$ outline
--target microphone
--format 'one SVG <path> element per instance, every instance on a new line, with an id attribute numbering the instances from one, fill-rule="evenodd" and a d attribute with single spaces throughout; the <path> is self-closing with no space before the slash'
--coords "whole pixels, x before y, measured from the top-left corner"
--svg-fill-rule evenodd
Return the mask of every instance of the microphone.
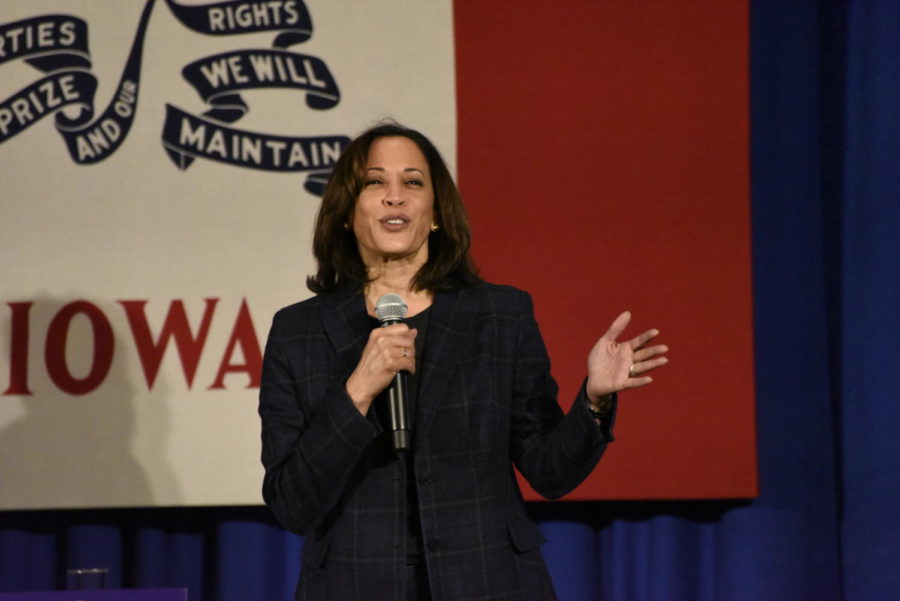
<path id="1" fill-rule="evenodd" d="M 391 426 L 393 447 L 395 451 L 405 451 L 409 448 L 411 435 L 409 421 L 407 397 L 407 371 L 400 371 L 395 376 L 388 390 L 388 403 Z M 378 299 L 375 306 L 375 313 L 381 323 L 381 327 L 386 327 L 393 324 L 402 323 L 407 314 L 408 308 L 402 299 L 397 294 L 385 294 Z"/>

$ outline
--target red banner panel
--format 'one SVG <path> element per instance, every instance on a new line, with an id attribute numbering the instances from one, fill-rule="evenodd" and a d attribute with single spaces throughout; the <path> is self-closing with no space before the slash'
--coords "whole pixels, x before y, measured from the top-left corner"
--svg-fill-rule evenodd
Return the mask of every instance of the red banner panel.
<path id="1" fill-rule="evenodd" d="M 659 340 L 671 346 L 669 366 L 657 372 L 652 386 L 621 393 L 615 442 L 589 479 L 568 499 L 667 499 L 752 497 L 757 494 L 754 412 L 749 197 L 748 7 L 745 2 L 602 2 L 538 0 L 518 5 L 461 0 L 455 2 L 459 182 L 473 225 L 475 258 L 486 280 L 511 284 L 531 292 L 561 391 L 561 404 L 567 409 L 584 377 L 587 352 L 623 309 L 634 314 L 627 338 L 653 326 L 662 330 Z"/>

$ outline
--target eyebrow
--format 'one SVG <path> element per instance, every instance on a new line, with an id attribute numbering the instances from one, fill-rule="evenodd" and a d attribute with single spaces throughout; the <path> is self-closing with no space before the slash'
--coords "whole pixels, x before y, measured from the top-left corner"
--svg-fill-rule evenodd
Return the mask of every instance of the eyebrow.
<path id="1" fill-rule="evenodd" d="M 425 176 L 425 172 L 420 169 L 412 167 L 408 167 L 403 170 L 404 173 L 414 172 L 418 172 Z M 365 171 L 370 171 L 374 170 L 375 171 L 383 172 L 386 170 L 382 167 L 368 167 Z"/>

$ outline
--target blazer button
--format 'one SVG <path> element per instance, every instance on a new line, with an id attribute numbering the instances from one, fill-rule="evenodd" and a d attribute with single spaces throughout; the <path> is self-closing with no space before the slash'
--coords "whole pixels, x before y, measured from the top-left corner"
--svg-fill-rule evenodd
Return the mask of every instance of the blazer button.
<path id="1" fill-rule="evenodd" d="M 428 550 L 433 552 L 438 550 L 441 546 L 441 542 L 438 538 L 433 538 L 428 540 L 426 545 Z"/>
<path id="2" fill-rule="evenodd" d="M 431 474 L 426 473 L 419 478 L 419 483 L 424 486 L 430 486 L 432 483 L 432 479 L 430 475 Z"/>

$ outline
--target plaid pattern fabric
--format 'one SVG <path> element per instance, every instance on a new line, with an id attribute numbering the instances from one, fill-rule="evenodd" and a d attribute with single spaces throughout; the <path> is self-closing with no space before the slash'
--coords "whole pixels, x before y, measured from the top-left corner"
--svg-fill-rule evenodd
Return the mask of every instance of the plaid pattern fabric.
<path id="1" fill-rule="evenodd" d="M 549 372 L 549 362 L 528 294 L 509 287 L 481 284 L 455 293 L 434 294 L 414 426 L 414 468 L 430 584 L 435 601 L 547 600 L 556 598 L 539 550 L 543 537 L 527 517 L 512 467 L 516 466 L 539 493 L 554 499 L 580 484 L 599 459 L 612 434 L 597 427 L 581 398 L 565 416 L 556 402 L 557 387 Z M 357 363 L 372 327 L 361 294 L 324 294 L 281 310 L 275 317 L 266 348 L 260 397 L 265 500 L 285 528 L 305 536 L 298 600 L 403 601 L 406 558 L 405 469 L 392 450 L 374 411 L 362 417 L 345 393 L 344 383 Z"/>

